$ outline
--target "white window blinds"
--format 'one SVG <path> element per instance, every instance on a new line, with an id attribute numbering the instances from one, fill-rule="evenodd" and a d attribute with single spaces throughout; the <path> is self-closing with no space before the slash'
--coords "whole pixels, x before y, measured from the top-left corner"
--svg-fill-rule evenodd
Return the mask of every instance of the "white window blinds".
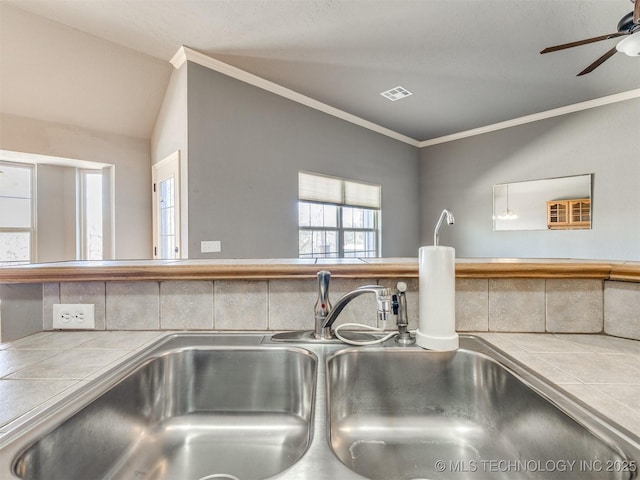
<path id="1" fill-rule="evenodd" d="M 379 209 L 381 208 L 381 186 L 377 185 L 341 179 L 339 178 L 305 172 L 299 172 L 299 200 L 310 201 Z"/>
<path id="2" fill-rule="evenodd" d="M 342 186 L 342 179 L 331 177 L 307 173 L 303 172 L 299 172 L 299 200 L 312 201 L 327 203 L 342 204 L 343 199 Z"/>

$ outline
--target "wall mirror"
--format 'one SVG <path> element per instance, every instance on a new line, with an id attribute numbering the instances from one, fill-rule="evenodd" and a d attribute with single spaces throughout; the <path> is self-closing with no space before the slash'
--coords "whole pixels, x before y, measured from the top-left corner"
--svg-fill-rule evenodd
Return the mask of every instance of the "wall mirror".
<path id="1" fill-rule="evenodd" d="M 592 174 L 498 184 L 493 186 L 493 223 L 495 231 L 512 230 L 536 230 L 591 229 Z"/>

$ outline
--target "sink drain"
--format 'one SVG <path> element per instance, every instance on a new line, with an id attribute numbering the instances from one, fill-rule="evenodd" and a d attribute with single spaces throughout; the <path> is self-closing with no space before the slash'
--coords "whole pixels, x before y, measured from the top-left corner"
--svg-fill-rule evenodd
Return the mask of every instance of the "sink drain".
<path id="1" fill-rule="evenodd" d="M 197 480 L 211 480 L 215 479 L 228 480 L 240 480 L 239 478 L 233 475 L 229 474 L 217 473 L 219 474 L 214 474 L 208 475 Z"/>

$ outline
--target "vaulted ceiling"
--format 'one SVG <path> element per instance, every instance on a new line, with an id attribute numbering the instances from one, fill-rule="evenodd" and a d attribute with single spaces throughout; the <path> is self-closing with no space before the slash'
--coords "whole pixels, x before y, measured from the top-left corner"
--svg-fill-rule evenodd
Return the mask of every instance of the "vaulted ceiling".
<path id="1" fill-rule="evenodd" d="M 616 54 L 592 73 L 579 77 L 575 75 L 618 42 L 617 38 L 543 55 L 539 53 L 544 47 L 615 32 L 620 19 L 634 8 L 629 0 L 210 0 L 55 0 L 1 0 L 4 3 L 167 62 L 182 44 L 313 98 L 417 140 L 426 140 L 613 94 L 640 88 L 640 58 Z M 379 93 L 400 85 L 413 94 L 393 103 Z"/>

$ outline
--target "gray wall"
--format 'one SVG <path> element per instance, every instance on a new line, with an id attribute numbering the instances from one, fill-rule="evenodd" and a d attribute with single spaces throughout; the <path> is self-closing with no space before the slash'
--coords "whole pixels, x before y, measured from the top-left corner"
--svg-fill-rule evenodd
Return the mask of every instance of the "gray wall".
<path id="1" fill-rule="evenodd" d="M 441 243 L 454 246 L 458 257 L 513 257 L 586 258 L 640 260 L 640 98 L 626 101 L 420 149 L 420 176 L 421 243 L 431 245 L 434 225 L 443 207 L 451 207 L 456 217 L 456 226 L 442 228 Z M 524 232 L 492 231 L 492 185 L 499 183 L 573 175 L 593 172 L 593 229 L 587 230 L 530 231 Z"/>
<path id="2" fill-rule="evenodd" d="M 187 86 L 187 64 L 177 70 L 173 70 L 153 132 L 151 140 L 151 156 L 152 164 L 156 164 L 175 152 L 180 151 L 180 204 L 181 212 L 189 212 L 188 177 L 188 110 L 187 99 L 188 95 Z M 188 223 L 184 217 L 180 224 L 181 234 L 179 249 L 181 258 L 189 258 L 188 237 Z"/>
<path id="3" fill-rule="evenodd" d="M 382 238 L 383 256 L 416 256 L 418 244 L 418 149 L 304 106 L 193 63 L 188 63 L 189 258 L 215 257 L 228 258 L 297 257 L 297 174 L 300 169 L 381 184 L 383 197 Z M 201 240 L 221 240 L 222 252 L 218 254 L 200 254 Z"/>

